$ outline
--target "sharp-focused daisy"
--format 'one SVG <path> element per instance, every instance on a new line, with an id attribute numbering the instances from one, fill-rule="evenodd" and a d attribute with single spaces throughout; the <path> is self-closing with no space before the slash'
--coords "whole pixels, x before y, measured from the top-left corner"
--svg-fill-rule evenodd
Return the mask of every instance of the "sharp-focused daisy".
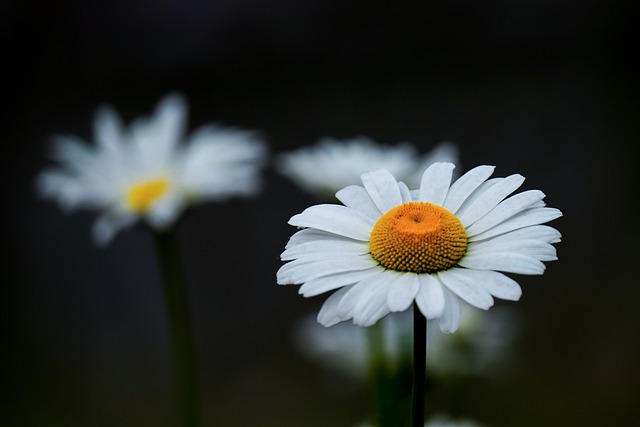
<path id="1" fill-rule="evenodd" d="M 259 186 L 258 172 L 266 151 L 262 142 L 251 132 L 208 125 L 196 130 L 183 145 L 187 109 L 184 100 L 178 95 L 169 95 L 161 101 L 152 117 L 135 120 L 130 128 L 125 128 L 114 111 L 107 107 L 100 108 L 95 117 L 94 128 L 97 145 L 92 148 L 73 136 L 58 137 L 54 149 L 54 158 L 60 163 L 59 167 L 44 171 L 38 178 L 38 189 L 43 196 L 56 200 L 64 209 L 71 210 L 85 208 L 94 209 L 102 212 L 93 227 L 93 237 L 98 244 L 107 244 L 118 231 L 141 219 L 157 230 L 170 226 L 187 206 L 207 200 L 219 200 L 234 195 L 248 195 L 255 192 Z"/>
<path id="2" fill-rule="evenodd" d="M 419 190 L 411 191 L 384 169 L 362 174 L 363 186 L 347 186 L 335 195 L 344 205 L 325 204 L 313 206 L 290 219 L 289 224 L 303 228 L 292 236 L 280 258 L 288 262 L 279 269 L 277 277 L 278 284 L 301 284 L 300 293 L 307 297 L 335 291 L 325 302 L 317 317 L 320 323 L 327 327 L 352 318 L 356 325 L 369 326 L 391 312 L 404 311 L 414 302 L 427 319 L 437 319 L 442 332 L 450 333 L 457 329 L 461 320 L 461 300 L 483 310 L 493 306 L 493 297 L 509 300 L 519 300 L 521 289 L 517 282 L 501 273 L 542 274 L 545 268 L 543 262 L 557 259 L 553 243 L 560 242 L 560 232 L 542 224 L 562 216 L 559 210 L 545 206 L 543 192 L 533 189 L 509 197 L 525 180 L 521 175 L 490 179 L 494 166 L 477 166 L 451 184 L 454 165 L 450 163 L 434 163 L 424 173 Z"/>
<path id="3" fill-rule="evenodd" d="M 277 159 L 276 165 L 279 171 L 305 190 L 323 199 L 331 197 L 339 190 L 349 185 L 358 184 L 362 173 L 377 169 L 385 169 L 399 180 L 414 188 L 419 185 L 422 172 L 430 165 L 436 162 L 447 162 L 458 163 L 458 150 L 453 143 L 441 143 L 425 155 L 421 156 L 412 145 L 405 143 L 392 146 L 381 145 L 364 136 L 353 139 L 342 141 L 329 138 L 321 139 L 316 146 L 303 148 L 289 153 L 281 154 Z"/>

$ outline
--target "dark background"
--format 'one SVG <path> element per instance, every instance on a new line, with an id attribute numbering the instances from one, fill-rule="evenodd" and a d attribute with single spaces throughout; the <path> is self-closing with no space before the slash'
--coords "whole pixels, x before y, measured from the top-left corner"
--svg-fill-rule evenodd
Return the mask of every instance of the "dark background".
<path id="1" fill-rule="evenodd" d="M 342 138 L 365 134 L 384 144 L 410 140 L 424 151 L 446 139 L 459 144 L 463 168 L 495 163 L 499 176 L 520 172 L 527 177 L 526 188 L 542 188 L 549 204 L 565 212 L 554 224 L 563 234 L 558 262 L 549 263 L 545 276 L 518 278 L 524 289 L 522 301 L 512 305 L 524 321 L 517 349 L 521 369 L 499 383 L 470 381 L 467 389 L 468 415 L 495 426 L 631 426 L 637 418 L 640 358 L 635 199 L 637 195 L 638 77 L 637 13 L 635 1 L 449 1 L 445 2 L 361 1 L 109 1 L 3 1 L 0 6 L 3 73 L 1 143 L 2 192 L 7 216 L 3 238 L 2 350 L 0 370 L 2 386 L 1 426 L 171 426 L 174 420 L 163 300 L 150 236 L 140 227 L 120 233 L 105 250 L 95 247 L 88 236 L 94 213 L 62 214 L 55 204 L 37 200 L 33 178 L 49 163 L 47 140 L 55 133 L 70 133 L 91 141 L 93 113 L 101 103 L 113 104 L 127 121 L 150 113 L 159 99 L 169 91 L 183 91 L 190 103 L 190 129 L 211 121 L 262 131 L 273 154 L 312 143 L 324 135 Z M 274 281 L 280 253 L 293 230 L 285 221 L 315 201 L 269 168 L 265 173 L 265 191 L 255 199 L 198 207 L 180 229 L 193 305 L 206 426 L 351 426 L 366 416 L 366 393 L 342 394 L 324 387 L 323 371 L 295 352 L 290 333 L 296 319 L 319 308 L 325 297 L 302 299 L 293 287 L 278 287 Z"/>

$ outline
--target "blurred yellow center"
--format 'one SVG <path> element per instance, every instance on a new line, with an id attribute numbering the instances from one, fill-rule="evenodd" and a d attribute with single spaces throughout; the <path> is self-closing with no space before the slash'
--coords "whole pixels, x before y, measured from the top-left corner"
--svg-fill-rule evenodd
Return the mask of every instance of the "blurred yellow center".
<path id="1" fill-rule="evenodd" d="M 382 216 L 373 227 L 370 238 L 370 250 L 372 257 L 385 267 L 389 269 L 419 273 L 432 273 L 453 267 L 464 256 L 467 246 L 467 238 L 465 229 L 459 219 L 449 211 L 439 206 L 425 202 L 408 202 L 392 209 Z"/>
<path id="2" fill-rule="evenodd" d="M 129 188 L 126 194 L 126 201 L 130 209 L 137 213 L 142 213 L 147 211 L 153 203 L 165 195 L 169 188 L 169 182 L 165 179 L 155 179 L 140 183 Z"/>

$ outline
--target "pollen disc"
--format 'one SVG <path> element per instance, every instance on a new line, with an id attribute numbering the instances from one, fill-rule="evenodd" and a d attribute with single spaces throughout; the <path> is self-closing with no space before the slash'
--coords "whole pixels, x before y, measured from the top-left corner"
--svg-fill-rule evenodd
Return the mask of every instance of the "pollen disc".
<path id="1" fill-rule="evenodd" d="M 379 218 L 373 228 L 370 238 L 370 250 L 372 257 L 385 267 L 389 269 L 419 273 L 432 273 L 452 268 L 464 256 L 467 246 L 466 230 L 458 218 L 445 208 L 426 202 L 408 202 L 392 209 Z"/>
<path id="2" fill-rule="evenodd" d="M 165 195 L 169 189 L 169 182 L 165 179 L 155 179 L 139 183 L 129 188 L 126 193 L 126 200 L 127 204 L 131 210 L 137 213 L 144 213 L 150 208 L 152 204 Z"/>

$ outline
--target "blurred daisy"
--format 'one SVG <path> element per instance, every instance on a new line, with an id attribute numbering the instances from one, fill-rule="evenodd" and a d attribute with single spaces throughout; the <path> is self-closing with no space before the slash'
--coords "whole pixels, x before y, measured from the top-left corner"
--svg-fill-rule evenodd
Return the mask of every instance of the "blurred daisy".
<path id="1" fill-rule="evenodd" d="M 560 210 L 545 207 L 541 190 L 529 190 L 508 198 L 525 181 L 521 175 L 490 179 L 494 166 L 477 166 L 451 184 L 454 165 L 450 163 L 434 163 L 424 173 L 419 190 L 412 192 L 384 169 L 362 174 L 363 186 L 347 186 L 335 195 L 345 206 L 326 204 L 313 206 L 290 219 L 289 224 L 303 228 L 292 236 L 281 256 L 283 261 L 290 261 L 278 270 L 278 284 L 301 284 L 300 293 L 308 297 L 336 290 L 325 302 L 318 315 L 319 322 L 327 327 L 352 318 L 356 325 L 369 326 L 391 312 L 405 311 L 414 302 L 427 319 L 437 319 L 442 331 L 449 333 L 457 330 L 461 319 L 461 300 L 485 310 L 493 306 L 493 297 L 517 301 L 522 292 L 517 282 L 501 273 L 542 274 L 546 268 L 542 262 L 558 259 L 551 243 L 560 242 L 560 233 L 551 227 L 540 225 L 561 216 Z"/>
<path id="2" fill-rule="evenodd" d="M 362 173 L 378 169 L 385 169 L 398 179 L 413 188 L 419 186 L 422 173 L 432 163 L 442 161 L 458 163 L 458 150 L 453 143 L 441 143 L 425 155 L 421 156 L 412 145 L 405 143 L 392 146 L 381 145 L 364 136 L 344 141 L 328 138 L 320 140 L 316 146 L 302 148 L 289 153 L 282 154 L 277 158 L 276 165 L 279 172 L 307 191 L 323 199 L 333 198 L 335 192 L 349 185 L 358 184 Z"/>
<path id="3" fill-rule="evenodd" d="M 431 375 L 445 377 L 467 375 L 476 375 L 494 378 L 501 377 L 508 373 L 517 361 L 513 351 L 513 345 L 516 340 L 519 330 L 519 324 L 516 314 L 507 307 L 498 307 L 489 316 L 488 312 L 473 309 L 467 304 L 463 304 L 463 315 L 460 326 L 456 333 L 451 335 L 438 333 L 431 326 L 428 333 L 427 360 L 427 366 Z M 411 339 L 407 333 L 407 340 Z"/>
<path id="4" fill-rule="evenodd" d="M 479 427 L 482 425 L 468 418 L 459 419 L 450 418 L 443 415 L 435 415 L 428 420 L 425 424 L 425 427 Z"/>
<path id="5" fill-rule="evenodd" d="M 425 421 L 424 427 L 481 427 L 481 424 L 474 421 L 466 418 L 462 419 L 455 419 L 447 417 L 443 415 L 437 415 L 430 418 L 426 423 Z M 365 422 L 366 423 L 360 423 L 355 427 L 374 427 L 370 424 Z"/>
<path id="6" fill-rule="evenodd" d="M 37 184 L 40 194 L 56 201 L 67 211 L 84 208 L 98 210 L 100 214 L 93 227 L 93 239 L 100 245 L 106 245 L 117 232 L 141 219 L 157 230 L 161 230 L 173 224 L 186 207 L 207 200 L 221 200 L 233 195 L 250 195 L 259 188 L 258 169 L 265 155 L 265 147 L 252 132 L 207 125 L 197 130 L 183 143 L 186 122 L 187 106 L 180 95 L 169 95 L 161 101 L 152 117 L 139 119 L 133 122 L 130 128 L 125 128 L 112 108 L 103 107 L 96 114 L 94 124 L 96 146 L 92 148 L 73 136 L 58 137 L 55 143 L 53 156 L 61 165 L 45 171 L 38 177 Z"/>
<path id="7" fill-rule="evenodd" d="M 511 359 L 511 346 L 515 338 L 518 327 L 514 314 L 503 306 L 489 317 L 486 312 L 472 309 L 464 303 L 463 307 L 464 315 L 457 333 L 452 335 L 442 334 L 434 323 L 428 323 L 427 365 L 430 375 L 491 375 L 504 372 Z M 318 324 L 314 316 L 308 316 L 298 322 L 294 331 L 294 341 L 299 350 L 308 358 L 333 371 L 344 374 L 358 380 L 364 380 L 368 372 L 369 357 L 366 330 L 349 323 L 340 323 L 331 328 L 325 328 Z M 394 313 L 381 320 L 384 355 L 391 366 L 397 368 L 412 358 L 412 316 L 409 310 L 399 313 Z"/>

